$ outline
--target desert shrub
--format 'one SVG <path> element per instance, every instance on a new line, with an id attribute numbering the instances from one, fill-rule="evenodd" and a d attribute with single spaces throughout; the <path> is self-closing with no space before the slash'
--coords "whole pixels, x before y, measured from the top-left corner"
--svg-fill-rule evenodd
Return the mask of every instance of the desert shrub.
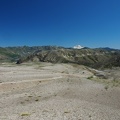
<path id="1" fill-rule="evenodd" d="M 86 79 L 92 79 L 93 77 L 94 76 L 90 76 Z"/>

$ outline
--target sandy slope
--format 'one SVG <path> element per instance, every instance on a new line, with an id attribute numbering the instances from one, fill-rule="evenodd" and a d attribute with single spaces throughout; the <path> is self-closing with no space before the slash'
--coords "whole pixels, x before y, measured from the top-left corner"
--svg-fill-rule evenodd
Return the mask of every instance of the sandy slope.
<path id="1" fill-rule="evenodd" d="M 33 64 L 29 63 L 30 64 L 16 65 L 1 65 L 0 68 L 0 120 L 120 120 L 120 87 L 112 87 L 105 91 L 105 85 L 86 79 L 93 74 L 87 70 L 84 66 L 76 66 L 65 64 L 55 64 L 55 65 L 48 63 Z"/>

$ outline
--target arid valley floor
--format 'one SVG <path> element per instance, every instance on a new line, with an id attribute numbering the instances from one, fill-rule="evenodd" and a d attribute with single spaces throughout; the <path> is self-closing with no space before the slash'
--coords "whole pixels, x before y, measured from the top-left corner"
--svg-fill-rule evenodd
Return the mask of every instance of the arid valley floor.
<path id="1" fill-rule="evenodd" d="M 120 120 L 120 87 L 115 85 L 108 84 L 94 80 L 90 80 L 91 76 L 95 79 L 92 71 L 87 69 L 86 67 L 81 65 L 67 64 L 37 63 L 36 64 L 30 63 L 25 63 L 20 65 L 12 64 L 1 64 L 0 67 L 0 120 Z M 119 78 L 120 71 L 116 69 L 118 76 Z M 104 72 L 109 73 L 113 71 L 107 70 Z"/>

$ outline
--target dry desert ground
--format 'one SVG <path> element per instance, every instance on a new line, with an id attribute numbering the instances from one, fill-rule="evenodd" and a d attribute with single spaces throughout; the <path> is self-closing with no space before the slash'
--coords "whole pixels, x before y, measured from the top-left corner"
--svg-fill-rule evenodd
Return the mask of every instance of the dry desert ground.
<path id="1" fill-rule="evenodd" d="M 0 120 L 120 120 L 120 87 L 111 87 L 107 88 L 105 84 L 98 81 L 87 79 L 94 74 L 85 67 L 81 65 L 67 64 L 37 63 L 26 63 L 19 65 L 6 63 L 0 65 Z"/>

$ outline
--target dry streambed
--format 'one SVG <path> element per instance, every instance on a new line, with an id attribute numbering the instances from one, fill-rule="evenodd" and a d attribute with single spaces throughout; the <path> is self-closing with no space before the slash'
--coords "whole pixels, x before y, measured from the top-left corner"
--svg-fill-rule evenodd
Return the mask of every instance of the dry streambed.
<path id="1" fill-rule="evenodd" d="M 105 85 L 95 81 L 88 80 L 88 78 L 94 74 L 83 66 L 77 66 L 65 64 L 53 64 L 47 63 L 33 64 L 29 63 L 17 66 L 15 65 L 1 65 L 0 68 L 0 120 L 57 120 L 120 120 L 120 87 L 111 87 L 106 90 Z"/>

